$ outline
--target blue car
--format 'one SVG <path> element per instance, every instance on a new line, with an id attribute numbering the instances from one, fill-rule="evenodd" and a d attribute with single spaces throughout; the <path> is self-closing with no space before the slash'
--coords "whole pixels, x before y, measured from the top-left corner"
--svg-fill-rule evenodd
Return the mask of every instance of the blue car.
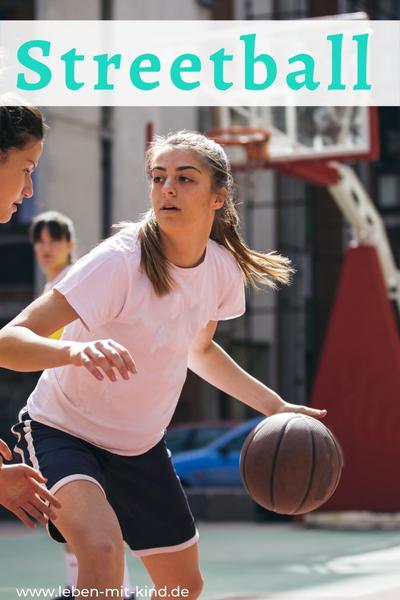
<path id="1" fill-rule="evenodd" d="M 173 454 L 184 452 L 191 450 L 196 450 L 207 446 L 216 439 L 238 425 L 241 421 L 226 420 L 220 421 L 209 421 L 182 423 L 168 427 L 166 435 L 166 440 L 168 448 Z"/>
<path id="2" fill-rule="evenodd" d="M 242 486 L 239 467 L 239 459 L 242 446 L 248 434 L 264 417 L 260 415 L 237 426 L 200 449 L 179 453 L 172 455 L 173 465 L 184 487 L 227 487 L 231 486 L 238 487 Z"/>

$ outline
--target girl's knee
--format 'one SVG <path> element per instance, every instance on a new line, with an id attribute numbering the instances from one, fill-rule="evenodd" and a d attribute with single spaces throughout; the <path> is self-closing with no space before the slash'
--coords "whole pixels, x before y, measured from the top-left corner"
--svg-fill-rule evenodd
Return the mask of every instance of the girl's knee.
<path id="1" fill-rule="evenodd" d="M 204 585 L 204 581 L 200 573 L 199 573 L 197 577 L 191 580 L 188 587 L 188 597 L 192 599 L 194 598 L 198 598 L 200 595 L 203 589 Z"/>
<path id="2" fill-rule="evenodd" d="M 114 568 L 119 564 L 123 564 L 124 558 L 124 549 L 123 540 L 117 536 L 113 538 L 103 534 L 88 535 L 76 549 L 76 554 L 79 561 L 84 560 L 92 561 L 93 565 L 96 565 L 97 569 L 103 569 Z"/>
<path id="3" fill-rule="evenodd" d="M 175 586 L 170 586 L 171 588 L 169 591 L 170 597 L 174 596 L 178 597 L 182 599 L 186 598 L 190 600 L 193 600 L 199 597 L 202 591 L 204 586 L 204 582 L 200 572 L 195 575 L 193 575 L 189 578 L 184 578 L 180 580 Z M 177 592 L 177 587 L 179 590 L 179 596 L 176 596 Z M 172 591 L 172 587 L 174 587 L 173 593 Z"/>

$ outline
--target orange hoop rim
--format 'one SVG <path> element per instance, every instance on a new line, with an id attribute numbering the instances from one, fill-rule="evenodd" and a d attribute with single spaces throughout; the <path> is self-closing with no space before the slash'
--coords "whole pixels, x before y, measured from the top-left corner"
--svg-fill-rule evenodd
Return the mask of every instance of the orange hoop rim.
<path id="1" fill-rule="evenodd" d="M 233 127 L 221 128 L 214 128 L 208 132 L 207 136 L 224 145 L 245 145 L 255 143 L 263 143 L 268 142 L 271 136 L 271 132 L 267 129 L 254 127 L 240 126 L 231 126 Z"/>
<path id="2" fill-rule="evenodd" d="M 242 146 L 245 150 L 248 163 L 262 163 L 269 160 L 268 146 L 268 142 L 271 136 L 271 132 L 267 129 L 247 126 L 233 126 L 225 128 L 214 128 L 207 133 L 207 136 L 223 146 Z"/>

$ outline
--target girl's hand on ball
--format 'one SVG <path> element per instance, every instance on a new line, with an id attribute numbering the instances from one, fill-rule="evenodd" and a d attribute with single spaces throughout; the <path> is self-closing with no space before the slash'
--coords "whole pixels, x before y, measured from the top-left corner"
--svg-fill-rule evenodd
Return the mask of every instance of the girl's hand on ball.
<path id="1" fill-rule="evenodd" d="M 83 366 L 95 377 L 100 380 L 104 379 L 103 373 L 107 376 L 110 381 L 114 382 L 118 379 L 115 373 L 115 369 L 119 372 L 123 379 L 128 380 L 131 374 L 137 373 L 135 364 L 129 352 L 125 347 L 111 339 L 99 340 L 91 342 L 75 342 L 71 343 L 70 352 L 70 364 L 77 366 Z"/>
<path id="2" fill-rule="evenodd" d="M 286 402 L 277 410 L 276 410 L 274 414 L 289 412 L 298 413 L 313 417 L 317 419 L 321 419 L 325 417 L 327 413 L 327 409 L 317 409 L 301 405 L 291 404 Z"/>

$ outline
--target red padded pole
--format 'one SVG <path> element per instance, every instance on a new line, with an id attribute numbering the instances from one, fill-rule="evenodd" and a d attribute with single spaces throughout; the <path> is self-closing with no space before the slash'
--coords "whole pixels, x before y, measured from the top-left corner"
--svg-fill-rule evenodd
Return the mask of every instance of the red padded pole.
<path id="1" fill-rule="evenodd" d="M 345 466 L 340 484 L 331 500 L 321 510 L 364 510 L 382 512 L 398 512 L 400 508 L 400 478 L 397 473 L 400 453 L 400 343 L 394 310 L 389 300 L 374 246 L 361 246 L 348 249 L 321 356 L 311 400 L 311 406 L 328 408 L 326 424 L 336 435 L 343 449 Z"/>

